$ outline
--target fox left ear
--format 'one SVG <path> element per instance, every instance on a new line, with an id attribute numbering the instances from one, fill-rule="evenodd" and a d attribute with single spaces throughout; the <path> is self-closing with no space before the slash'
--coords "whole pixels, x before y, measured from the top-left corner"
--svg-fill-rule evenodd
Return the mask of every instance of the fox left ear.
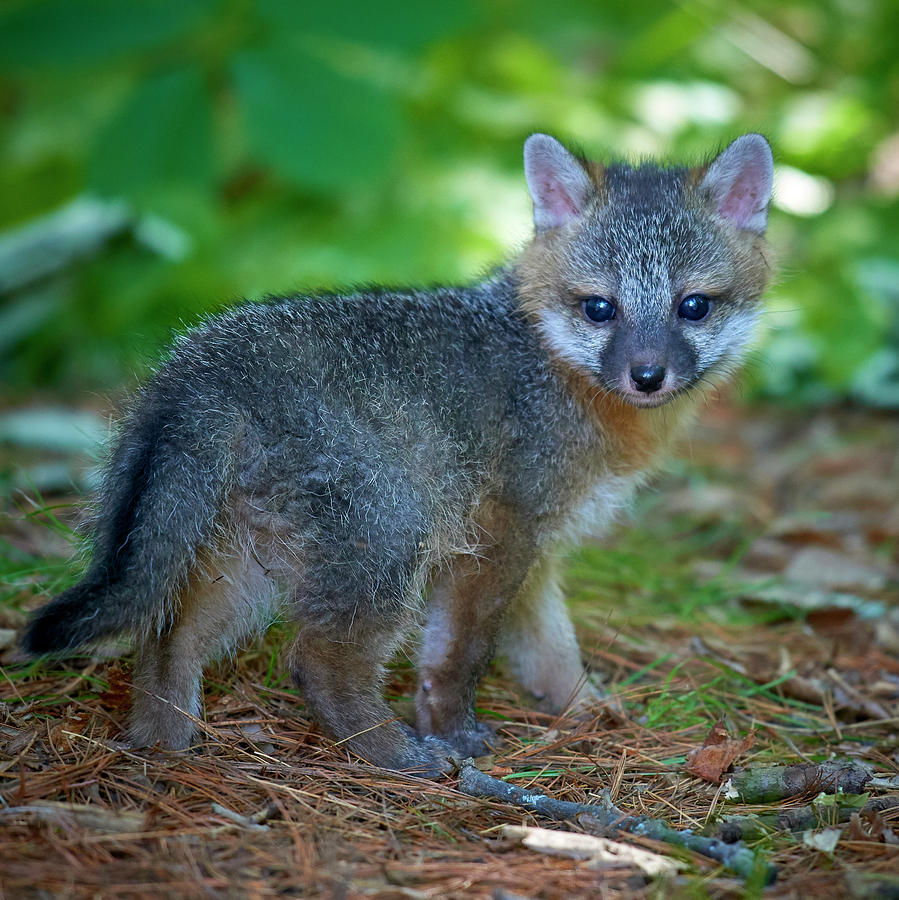
<path id="1" fill-rule="evenodd" d="M 760 134 L 750 133 L 737 138 L 712 162 L 700 185 L 711 197 L 718 215 L 729 220 L 739 228 L 761 234 L 765 232 L 767 224 L 767 216 L 773 185 L 773 155 L 767 140 Z"/>
<path id="2" fill-rule="evenodd" d="M 533 202 L 535 226 L 538 232 L 560 227 L 581 216 L 594 190 L 592 183 L 580 161 L 558 141 L 549 135 L 537 133 L 527 139 L 524 146 L 524 166 L 526 179 Z"/>

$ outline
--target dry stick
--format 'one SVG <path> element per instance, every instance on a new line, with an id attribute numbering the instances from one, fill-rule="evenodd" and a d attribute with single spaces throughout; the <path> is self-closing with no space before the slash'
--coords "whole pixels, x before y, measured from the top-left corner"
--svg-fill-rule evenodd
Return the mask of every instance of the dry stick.
<path id="1" fill-rule="evenodd" d="M 813 805 L 793 807 L 775 812 L 750 815 L 728 815 L 720 822 L 711 827 L 715 834 L 726 842 L 741 840 L 754 840 L 767 835 L 772 831 L 802 831 L 825 824 L 833 825 L 849 822 L 854 814 L 865 814 L 889 812 L 899 809 L 899 794 L 893 794 L 872 799 L 861 808 L 851 806 L 830 808 L 820 812 Z M 827 823 L 824 817 L 829 812 L 833 813 L 835 821 Z"/>
<path id="2" fill-rule="evenodd" d="M 820 763 L 748 768 L 737 771 L 731 778 L 731 785 L 743 803 L 768 803 L 812 791 L 816 792 L 860 794 L 872 777 L 872 772 L 866 767 L 844 760 Z"/>
<path id="3" fill-rule="evenodd" d="M 147 816 L 143 813 L 117 811 L 93 805 L 47 801 L 36 801 L 28 805 L 0 808 L 0 819 L 19 817 L 48 822 L 67 830 L 75 824 L 105 833 L 138 832 L 143 829 Z"/>
<path id="4" fill-rule="evenodd" d="M 496 799 L 531 810 L 547 818 L 563 821 L 589 817 L 591 825 L 605 829 L 615 829 L 686 848 L 716 861 L 745 879 L 756 871 L 758 864 L 756 855 L 741 843 L 726 843 L 720 840 L 673 829 L 660 820 L 649 817 L 628 815 L 613 804 L 608 791 L 602 791 L 602 803 L 598 804 L 563 801 L 498 780 L 478 770 L 470 760 L 465 760 L 460 770 L 459 790 L 471 796 Z M 776 876 L 775 867 L 767 865 L 765 875 L 766 883 L 772 882 Z"/>

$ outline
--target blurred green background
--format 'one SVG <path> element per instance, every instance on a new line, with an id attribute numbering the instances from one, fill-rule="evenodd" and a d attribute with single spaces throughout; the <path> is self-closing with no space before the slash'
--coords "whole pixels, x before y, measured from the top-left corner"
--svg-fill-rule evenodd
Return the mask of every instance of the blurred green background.
<path id="1" fill-rule="evenodd" d="M 770 235 L 782 263 L 749 396 L 803 405 L 845 401 L 899 408 L 899 4 L 890 0 L 590 3 L 585 0 L 447 0 L 440 2 L 233 0 L 22 0 L 3 4 L 0 26 L 0 396 L 6 408 L 49 398 L 68 403 L 131 384 L 180 324 L 236 298 L 374 281 L 394 284 L 467 280 L 516 251 L 530 231 L 530 211 L 521 170 L 521 141 L 541 129 L 578 143 L 593 157 L 670 154 L 694 162 L 748 129 L 769 134 L 779 164 Z"/>

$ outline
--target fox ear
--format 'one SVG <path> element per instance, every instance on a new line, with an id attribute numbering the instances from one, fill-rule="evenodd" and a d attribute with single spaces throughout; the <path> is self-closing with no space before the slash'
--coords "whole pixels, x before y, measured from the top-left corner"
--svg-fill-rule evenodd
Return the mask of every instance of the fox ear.
<path id="1" fill-rule="evenodd" d="M 580 162 L 560 142 L 548 135 L 539 133 L 530 135 L 524 145 L 524 170 L 534 208 L 534 221 L 537 232 L 560 227 L 582 214 L 595 189 Z"/>
<path id="2" fill-rule="evenodd" d="M 700 185 L 708 192 L 719 216 L 729 220 L 739 228 L 761 234 L 766 231 L 768 210 L 773 184 L 773 159 L 770 145 L 762 135 L 751 133 L 737 138 L 711 163 Z"/>

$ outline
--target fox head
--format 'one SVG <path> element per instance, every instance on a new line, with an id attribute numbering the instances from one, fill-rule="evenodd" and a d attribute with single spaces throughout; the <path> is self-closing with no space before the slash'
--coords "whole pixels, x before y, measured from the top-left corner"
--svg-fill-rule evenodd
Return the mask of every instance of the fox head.
<path id="1" fill-rule="evenodd" d="M 758 302 L 770 275 L 764 238 L 773 178 L 772 150 L 763 136 L 749 133 L 737 139 L 710 163 L 695 169 L 662 167 L 651 163 L 599 165 L 577 157 L 549 135 L 533 134 L 524 144 L 525 173 L 534 207 L 535 237 L 517 268 L 523 309 L 533 318 L 550 352 L 605 390 L 638 407 L 660 406 L 703 382 L 707 383 L 731 371 L 744 355 L 758 314 Z"/>

